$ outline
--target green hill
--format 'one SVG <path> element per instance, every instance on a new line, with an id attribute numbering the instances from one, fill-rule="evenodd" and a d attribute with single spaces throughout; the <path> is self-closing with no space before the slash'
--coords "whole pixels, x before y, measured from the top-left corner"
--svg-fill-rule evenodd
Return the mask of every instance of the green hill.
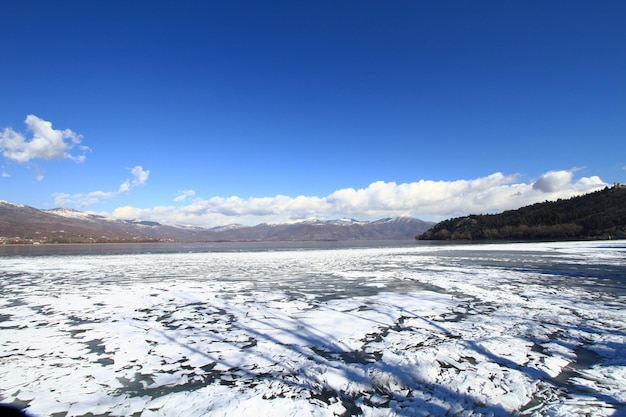
<path id="1" fill-rule="evenodd" d="M 473 215 L 446 220 L 439 223 L 421 235 L 415 237 L 419 240 L 499 240 L 582 239 L 611 239 L 626 238 L 626 186 L 617 184 L 615 186 L 584 195 L 567 199 L 540 203 L 492 215 Z"/>

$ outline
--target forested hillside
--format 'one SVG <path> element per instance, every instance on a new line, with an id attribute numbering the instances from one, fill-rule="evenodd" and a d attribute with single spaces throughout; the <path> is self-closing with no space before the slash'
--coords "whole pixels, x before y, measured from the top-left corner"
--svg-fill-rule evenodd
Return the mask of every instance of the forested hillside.
<path id="1" fill-rule="evenodd" d="M 520 240 L 551 239 L 618 238 L 626 238 L 626 186 L 617 184 L 612 187 L 570 199 L 539 203 L 493 215 L 473 215 L 446 220 L 439 223 L 421 235 L 415 237 L 420 240 L 489 240 L 493 239 Z"/>

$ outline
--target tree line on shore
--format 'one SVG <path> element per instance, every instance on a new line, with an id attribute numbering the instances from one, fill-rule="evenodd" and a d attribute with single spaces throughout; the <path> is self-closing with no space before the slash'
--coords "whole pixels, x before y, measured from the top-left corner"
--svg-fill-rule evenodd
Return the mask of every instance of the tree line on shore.
<path id="1" fill-rule="evenodd" d="M 626 238 L 626 185 L 616 184 L 612 187 L 607 187 L 601 190 L 573 198 L 538 203 L 515 210 L 511 210 L 496 214 L 471 215 L 449 219 L 439 223 L 424 233 L 416 236 L 417 240 L 531 240 L 554 239 L 612 239 Z"/>

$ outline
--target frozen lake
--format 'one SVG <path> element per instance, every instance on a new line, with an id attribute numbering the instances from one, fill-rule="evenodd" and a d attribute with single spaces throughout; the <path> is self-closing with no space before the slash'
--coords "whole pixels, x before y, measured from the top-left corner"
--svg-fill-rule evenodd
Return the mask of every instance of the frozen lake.
<path id="1" fill-rule="evenodd" d="M 4 248 L 0 260 L 0 402 L 18 404 L 35 416 L 370 416 L 481 415 L 626 416 L 626 241 L 588 242 L 449 245 L 422 245 L 411 242 L 393 246 L 353 247 L 331 242 L 290 249 L 289 245 L 139 246 L 109 246 L 106 253 L 96 247 L 59 247 L 63 253 L 50 253 L 50 248 Z"/>

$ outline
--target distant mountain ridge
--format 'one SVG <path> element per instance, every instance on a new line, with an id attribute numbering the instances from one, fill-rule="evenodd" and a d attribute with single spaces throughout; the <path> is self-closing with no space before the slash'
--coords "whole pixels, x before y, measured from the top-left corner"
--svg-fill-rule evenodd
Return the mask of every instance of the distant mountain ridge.
<path id="1" fill-rule="evenodd" d="M 260 224 L 255 226 L 231 225 L 209 228 L 174 226 L 164 225 L 157 222 L 136 219 L 116 220 L 67 208 L 41 210 L 0 200 L 0 244 L 92 243 L 127 242 L 257 241 L 353 240 L 412 239 L 416 233 L 422 233 L 435 224 L 410 217 L 387 218 L 371 222 L 348 219 L 329 220 L 309 219 L 285 224 Z"/>
<path id="2" fill-rule="evenodd" d="M 616 184 L 602 190 L 564 200 L 548 201 L 493 215 L 473 215 L 444 220 L 425 232 L 415 237 L 419 240 L 496 240 L 500 239 L 515 240 L 564 239 L 626 239 L 626 185 Z"/>

